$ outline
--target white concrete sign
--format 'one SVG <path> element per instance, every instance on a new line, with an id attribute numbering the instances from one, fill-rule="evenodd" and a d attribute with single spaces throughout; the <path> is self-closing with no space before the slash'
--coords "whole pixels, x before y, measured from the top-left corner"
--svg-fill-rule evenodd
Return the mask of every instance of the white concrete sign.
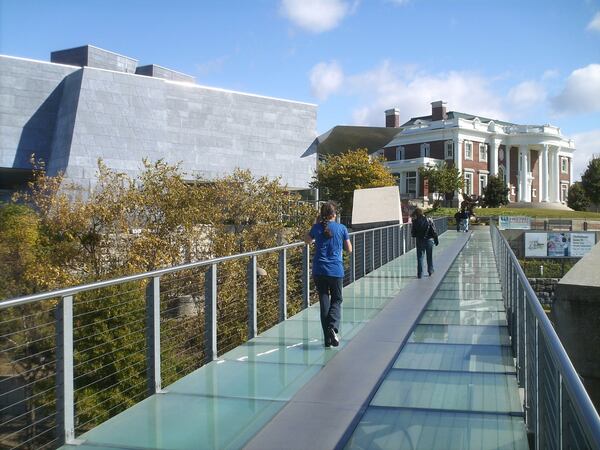
<path id="1" fill-rule="evenodd" d="M 499 224 L 498 228 L 501 230 L 510 229 L 522 229 L 527 230 L 531 229 L 531 218 L 524 216 L 499 216 Z"/>
<path id="2" fill-rule="evenodd" d="M 576 233 L 572 232 L 571 237 L 570 256 L 577 257 L 585 255 L 591 251 L 595 244 L 595 233 Z"/>
<path id="3" fill-rule="evenodd" d="M 387 222 L 402 223 L 402 214 L 399 189 L 398 186 L 385 187 L 355 190 L 353 197 L 352 226 Z"/>

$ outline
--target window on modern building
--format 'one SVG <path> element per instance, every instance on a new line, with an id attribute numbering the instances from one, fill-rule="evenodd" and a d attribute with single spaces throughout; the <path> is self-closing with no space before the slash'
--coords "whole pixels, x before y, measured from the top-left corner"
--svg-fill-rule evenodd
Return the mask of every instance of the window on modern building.
<path id="1" fill-rule="evenodd" d="M 565 202 L 567 201 L 568 193 L 568 185 L 564 184 L 561 184 L 561 202 Z"/>
<path id="2" fill-rule="evenodd" d="M 486 174 L 480 174 L 479 177 L 479 195 L 483 195 L 484 190 L 488 183 L 488 175 Z"/>
<path id="3" fill-rule="evenodd" d="M 400 146 L 396 148 L 396 160 L 403 160 L 404 158 L 404 147 L 402 146 Z"/>
<path id="4" fill-rule="evenodd" d="M 470 160 L 474 159 L 473 158 L 473 143 L 469 141 L 465 141 L 464 143 L 465 149 L 465 159 Z"/>
<path id="5" fill-rule="evenodd" d="M 561 157 L 561 172 L 564 173 L 568 173 L 568 158 Z"/>
<path id="6" fill-rule="evenodd" d="M 465 172 L 464 175 L 464 193 L 468 195 L 473 195 L 473 173 L 469 172 Z"/>
<path id="7" fill-rule="evenodd" d="M 423 143 L 425 144 L 421 144 L 420 148 L 421 152 L 421 157 L 429 157 L 430 155 L 430 144 L 428 143 Z"/>
<path id="8" fill-rule="evenodd" d="M 414 171 L 410 172 L 406 172 L 406 192 L 409 196 L 413 198 L 416 197 L 417 189 L 416 191 L 417 185 L 417 178 L 416 180 L 417 173 Z"/>
<path id="9" fill-rule="evenodd" d="M 486 162 L 488 161 L 488 145 L 483 143 L 480 143 L 479 146 L 479 161 Z"/>
<path id="10" fill-rule="evenodd" d="M 445 146 L 445 159 L 454 159 L 454 142 L 452 141 L 446 141 Z"/>

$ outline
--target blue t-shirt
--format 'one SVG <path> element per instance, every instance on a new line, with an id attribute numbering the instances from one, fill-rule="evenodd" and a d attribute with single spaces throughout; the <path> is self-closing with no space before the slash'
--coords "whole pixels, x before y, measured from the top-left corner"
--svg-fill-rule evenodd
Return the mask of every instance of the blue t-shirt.
<path id="1" fill-rule="evenodd" d="M 348 229 L 343 225 L 330 221 L 328 226 L 333 236 L 329 239 L 323 234 L 324 227 L 319 223 L 313 225 L 309 233 L 315 240 L 315 253 L 313 259 L 313 275 L 340 277 L 344 277 L 344 270 L 342 256 L 343 242 L 349 239 Z"/>

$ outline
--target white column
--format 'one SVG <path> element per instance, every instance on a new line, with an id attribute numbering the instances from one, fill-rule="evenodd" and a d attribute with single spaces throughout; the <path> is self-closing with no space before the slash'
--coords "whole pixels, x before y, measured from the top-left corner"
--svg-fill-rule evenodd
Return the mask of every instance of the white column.
<path id="1" fill-rule="evenodd" d="M 400 194 L 406 194 L 406 172 L 400 172 L 399 182 L 400 184 Z"/>
<path id="2" fill-rule="evenodd" d="M 494 176 L 498 176 L 498 150 L 501 143 L 501 140 L 492 139 L 489 151 L 489 166 L 490 174 Z"/>
<path id="3" fill-rule="evenodd" d="M 553 184 L 551 192 L 552 193 L 551 200 L 553 202 L 560 202 L 560 172 L 559 155 L 560 147 L 557 147 L 552 154 L 552 182 Z"/>
<path id="4" fill-rule="evenodd" d="M 529 201 L 527 194 L 527 184 L 528 162 L 528 149 L 526 145 L 520 145 L 519 148 L 519 154 L 520 168 L 518 176 L 519 181 L 518 200 L 520 202 L 525 202 Z"/>
<path id="5" fill-rule="evenodd" d="M 549 202 L 549 194 L 548 190 L 549 186 L 548 184 L 549 178 L 548 155 L 549 146 L 544 143 L 543 148 L 541 155 L 541 160 L 540 183 L 540 197 L 541 201 L 545 202 Z"/>
<path id="6" fill-rule="evenodd" d="M 511 191 L 510 165 L 510 152 L 511 146 L 509 145 L 505 145 L 505 178 L 506 176 L 505 184 L 509 189 L 509 200 L 511 201 L 510 199 Z"/>

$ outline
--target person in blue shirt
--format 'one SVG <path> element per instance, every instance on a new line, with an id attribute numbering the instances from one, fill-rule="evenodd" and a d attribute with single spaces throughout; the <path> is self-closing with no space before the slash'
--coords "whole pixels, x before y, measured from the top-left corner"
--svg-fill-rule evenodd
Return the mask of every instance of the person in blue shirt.
<path id="1" fill-rule="evenodd" d="M 339 342 L 338 330 L 341 313 L 342 294 L 344 271 L 342 256 L 343 247 L 348 252 L 353 251 L 347 228 L 343 225 L 335 222 L 336 216 L 336 206 L 332 201 L 322 204 L 320 212 L 315 223 L 305 237 L 305 241 L 308 245 L 314 241 L 315 247 L 313 261 L 313 276 L 319 296 L 321 322 L 323 330 L 325 347 L 338 346 Z"/>

